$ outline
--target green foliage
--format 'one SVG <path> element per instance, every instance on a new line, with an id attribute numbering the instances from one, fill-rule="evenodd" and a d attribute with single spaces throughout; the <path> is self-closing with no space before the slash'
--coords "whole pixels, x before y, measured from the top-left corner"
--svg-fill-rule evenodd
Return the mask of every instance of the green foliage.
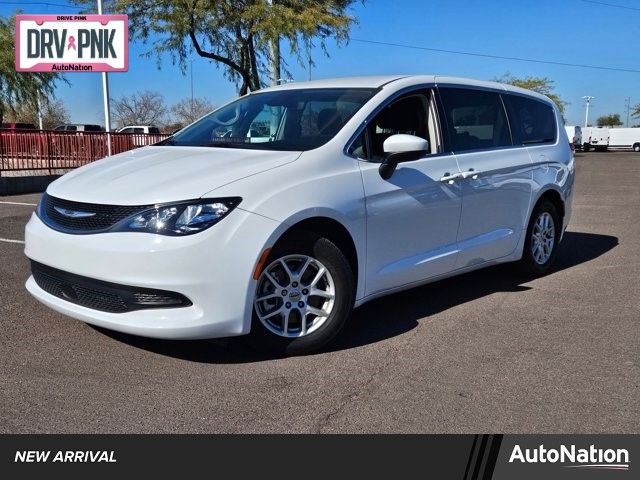
<path id="1" fill-rule="evenodd" d="M 158 67 L 162 55 L 169 53 L 184 73 L 192 50 L 202 57 L 210 59 L 223 67 L 226 76 L 240 86 L 240 94 L 262 88 L 268 71 L 269 55 L 269 41 L 276 39 L 284 39 L 290 47 L 291 53 L 299 62 L 306 60 L 306 44 L 314 39 L 326 54 L 326 40 L 332 36 L 339 44 L 348 40 L 349 29 L 357 21 L 345 12 L 354 0 L 250 0 L 194 0 L 178 2 L 174 0 L 114 0 L 114 10 L 128 14 L 133 38 L 150 44 L 151 49 L 145 54 L 158 57 Z M 291 77 L 285 66 L 284 77 Z"/>
<path id="2" fill-rule="evenodd" d="M 632 108 L 631 112 L 631 116 L 635 118 L 639 118 L 640 116 L 640 104 L 638 104 L 633 107 Z"/>
<path id="3" fill-rule="evenodd" d="M 526 89 L 531 90 L 546 96 L 552 100 L 558 107 L 561 113 L 564 113 L 565 109 L 568 104 L 568 102 L 563 101 L 554 91 L 554 81 L 546 77 L 536 77 L 530 76 L 522 78 L 515 77 L 508 73 L 504 75 L 493 79 L 494 81 L 511 85 Z"/>
<path id="4" fill-rule="evenodd" d="M 59 73 L 20 73 L 15 71 L 15 17 L 8 19 L 0 17 L 0 123 L 6 113 L 15 113 L 18 108 L 28 104 L 35 108 L 39 95 L 43 102 L 52 97 L 56 81 L 63 79 Z"/>
<path id="5" fill-rule="evenodd" d="M 619 114 L 609 114 L 602 116 L 598 117 L 596 121 L 597 126 L 602 127 L 614 127 L 618 126 L 623 125 Z"/>

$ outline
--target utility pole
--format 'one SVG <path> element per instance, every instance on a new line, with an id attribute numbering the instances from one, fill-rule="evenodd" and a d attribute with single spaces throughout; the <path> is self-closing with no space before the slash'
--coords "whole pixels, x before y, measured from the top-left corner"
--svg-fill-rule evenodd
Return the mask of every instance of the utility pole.
<path id="1" fill-rule="evenodd" d="M 190 107 L 191 112 L 191 116 L 193 119 L 194 111 L 194 98 L 193 77 L 193 59 L 190 59 L 190 74 L 191 80 L 190 78 L 191 84 L 191 109 Z"/>
<path id="2" fill-rule="evenodd" d="M 630 101 L 631 101 L 630 97 L 627 97 L 625 102 L 626 110 L 626 125 L 627 129 L 629 126 L 629 122 L 630 108 Z"/>
<path id="3" fill-rule="evenodd" d="M 308 66 L 308 80 L 311 81 L 312 77 L 312 61 L 311 52 L 312 50 L 311 37 L 308 37 L 307 42 L 307 46 Z"/>
<path id="4" fill-rule="evenodd" d="M 42 109 L 41 96 L 40 91 L 38 91 L 37 102 L 37 113 L 39 126 L 39 130 L 43 130 L 43 118 Z"/>
<path id="5" fill-rule="evenodd" d="M 584 127 L 587 127 L 588 125 L 589 108 L 591 99 L 592 100 L 596 98 L 593 96 L 585 96 L 581 97 L 586 101 L 586 109 L 585 118 Z"/>
<path id="6" fill-rule="evenodd" d="M 112 153 L 111 137 L 110 133 L 111 129 L 110 120 L 109 88 L 108 77 L 108 72 L 102 72 L 103 99 L 104 111 L 105 125 L 105 129 L 107 133 L 107 153 L 110 157 Z M 97 0 L 98 15 L 103 15 L 103 4 L 102 0 Z"/>

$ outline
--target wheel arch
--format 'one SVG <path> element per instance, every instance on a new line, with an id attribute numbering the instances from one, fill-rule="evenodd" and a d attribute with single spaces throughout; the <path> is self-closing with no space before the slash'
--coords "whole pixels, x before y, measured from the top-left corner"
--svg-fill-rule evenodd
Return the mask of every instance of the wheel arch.
<path id="1" fill-rule="evenodd" d="M 333 218 L 326 216 L 313 216 L 299 220 L 294 223 L 288 224 L 286 229 L 279 235 L 272 248 L 298 232 L 302 231 L 311 232 L 331 240 L 343 253 L 347 259 L 353 272 L 356 285 L 358 285 L 359 276 L 359 259 L 358 250 L 353 236 L 346 226 L 341 222 Z"/>
<path id="2" fill-rule="evenodd" d="M 562 193 L 558 190 L 550 186 L 539 194 L 536 200 L 532 205 L 527 224 L 528 225 L 531 220 L 531 217 L 536 208 L 541 202 L 546 201 L 550 201 L 556 208 L 560 217 L 559 220 L 561 226 L 564 226 L 564 221 L 566 213 L 565 202 Z"/>

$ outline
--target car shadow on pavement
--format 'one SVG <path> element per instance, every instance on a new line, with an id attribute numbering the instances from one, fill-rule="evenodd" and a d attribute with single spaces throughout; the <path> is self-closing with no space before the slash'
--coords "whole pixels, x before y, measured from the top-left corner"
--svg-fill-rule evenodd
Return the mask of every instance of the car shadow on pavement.
<path id="1" fill-rule="evenodd" d="M 336 351 L 354 348 L 382 341 L 405 333 L 416 327 L 420 319 L 497 292 L 517 292 L 529 290 L 536 286 L 525 285 L 535 279 L 521 273 L 515 264 L 502 264 L 418 287 L 372 301 L 355 310 L 352 319 L 340 336 L 326 351 Z M 243 363 L 269 360 L 275 357 L 256 352 L 248 347 L 241 337 L 206 341 L 172 341 L 143 338 L 93 327 L 111 338 L 145 350 L 189 361 L 208 363 Z M 567 231 L 564 236 L 555 265 L 549 276 L 590 261 L 615 248 L 618 244 L 617 237 L 592 233 Z"/>

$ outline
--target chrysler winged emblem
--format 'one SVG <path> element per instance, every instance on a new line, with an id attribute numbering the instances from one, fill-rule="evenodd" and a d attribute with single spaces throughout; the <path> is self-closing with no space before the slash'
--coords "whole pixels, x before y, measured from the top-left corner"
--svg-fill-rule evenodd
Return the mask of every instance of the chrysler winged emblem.
<path id="1" fill-rule="evenodd" d="M 89 212 L 77 211 L 55 206 L 54 208 L 57 212 L 66 217 L 75 219 L 80 218 L 86 218 L 91 217 L 96 215 L 96 212 Z"/>

